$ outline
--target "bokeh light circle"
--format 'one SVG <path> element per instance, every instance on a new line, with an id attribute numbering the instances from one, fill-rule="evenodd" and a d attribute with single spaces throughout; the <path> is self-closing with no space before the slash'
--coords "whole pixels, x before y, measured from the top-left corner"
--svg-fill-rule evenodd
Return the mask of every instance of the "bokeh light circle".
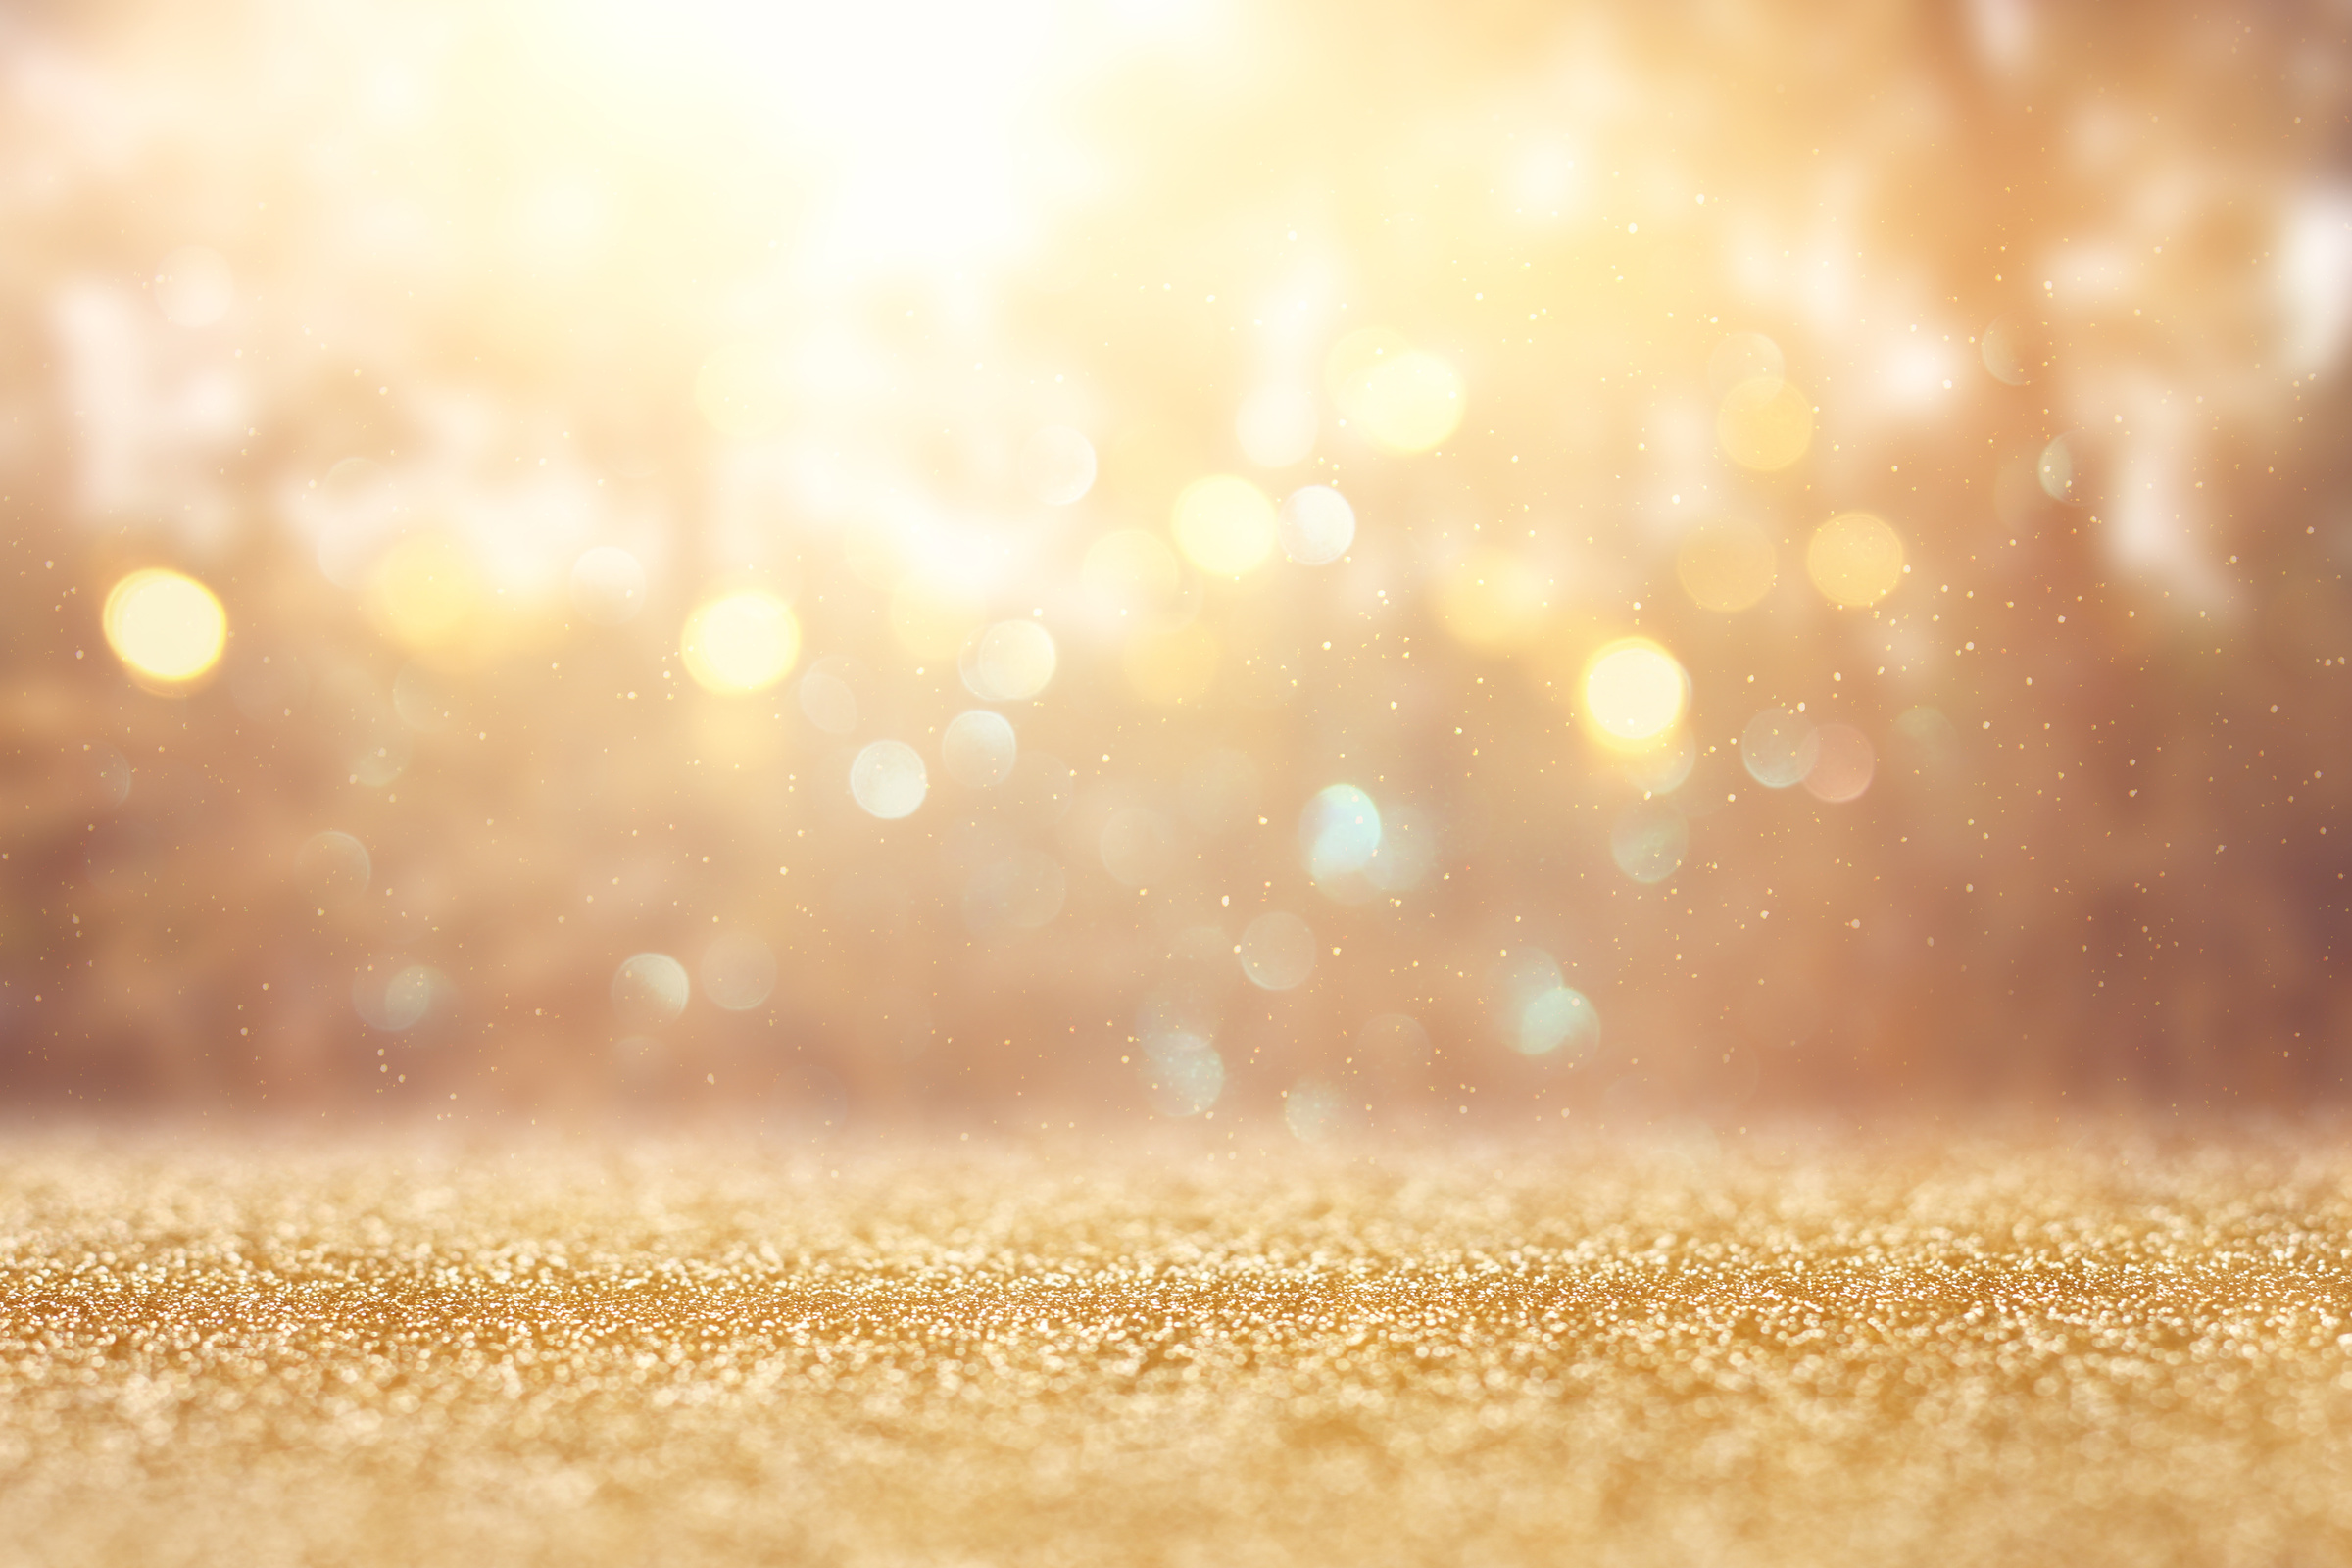
<path id="1" fill-rule="evenodd" d="M 1807 569 L 1818 589 L 1833 602 L 1848 608 L 1868 607 L 1886 597 L 1900 583 L 1904 565 L 1903 544 L 1891 526 L 1870 513 L 1853 512 L 1835 516 L 1817 528 L 1807 551 Z"/>
<path id="2" fill-rule="evenodd" d="M 1464 411 L 1462 380 L 1449 364 L 1427 352 L 1409 351 L 1373 368 L 1365 378 L 1358 404 L 1361 418 L 1375 440 L 1390 453 L 1408 454 L 1433 449 L 1453 433 L 1461 422 Z"/>
<path id="3" fill-rule="evenodd" d="M 1400 455 L 1433 449 L 1459 427 L 1466 407 L 1459 374 L 1443 359 L 1411 347 L 1402 336 L 1388 328 L 1372 327 L 1349 333 L 1336 343 L 1327 360 L 1326 375 L 1341 412 L 1382 450 Z"/>
<path id="4" fill-rule="evenodd" d="M 1811 770 L 1820 753 L 1815 726 L 1795 711 L 1776 707 L 1759 711 L 1743 730 L 1739 743 L 1742 764 L 1751 777 L 1768 788 L 1785 789 L 1799 783 Z"/>
<path id="5" fill-rule="evenodd" d="M 403 964 L 397 959 L 381 959 L 367 966 L 353 979 L 352 1000 L 355 1011 L 372 1028 L 387 1033 L 402 1033 L 422 1022 L 452 988 L 440 972 L 422 964 Z"/>
<path id="6" fill-rule="evenodd" d="M 166 568 L 144 568 L 122 577 L 109 592 L 102 613 L 102 629 L 111 649 L 135 678 L 154 687 L 184 688 L 210 674 L 225 647 L 228 626 L 222 606 L 210 589 L 193 578 Z"/>
<path id="7" fill-rule="evenodd" d="M 1213 1041 L 1221 1018 L 1216 988 L 1192 981 L 1178 980 L 1153 988 L 1137 1005 L 1134 1024 L 1136 1038 L 1150 1051 L 1167 1043 L 1175 1050 L 1192 1050 Z"/>
<path id="8" fill-rule="evenodd" d="M 1563 1053 L 1573 1059 L 1588 1054 L 1600 1038 L 1600 1022 L 1597 1009 L 1584 994 L 1563 984 L 1542 990 L 1527 1001 L 1521 1011 L 1515 1046 L 1524 1054 L 1535 1056 Z"/>
<path id="9" fill-rule="evenodd" d="M 2036 463 L 2036 475 L 2044 493 L 2055 501 L 2077 503 L 2082 499 L 2081 488 L 2082 465 L 2081 449 L 2083 444 L 2081 437 L 2070 432 L 2055 437 L 2045 445 Z"/>
<path id="10" fill-rule="evenodd" d="M 1689 854 L 1689 823 L 1680 808 L 1660 799 L 1632 804 L 1619 815 L 1609 835 L 1612 859 L 1629 878 L 1645 885 L 1658 883 L 1674 875 Z"/>
<path id="11" fill-rule="evenodd" d="M 422 964 L 411 964 L 396 972 L 384 986 L 383 1010 L 387 1027 L 394 1031 L 406 1030 L 424 1020 L 447 982 L 436 970 Z"/>
<path id="12" fill-rule="evenodd" d="M 1209 1109 L 1220 1096 L 1225 1080 L 1224 1060 L 1207 1040 L 1182 1032 L 1155 1036 L 1146 1042 L 1142 1073 L 1156 1107 L 1162 1113 L 1180 1117 L 1200 1114 Z"/>
<path id="13" fill-rule="evenodd" d="M 792 610 L 774 595 L 751 589 L 708 601 L 690 613 L 681 636 L 681 652 L 689 673 L 700 685 L 717 694 L 756 693 L 772 685 L 789 672 L 799 654 L 800 630 Z"/>
<path id="14" fill-rule="evenodd" d="M 699 968 L 704 992 L 719 1008 L 743 1012 L 759 1006 L 771 994 L 777 977 L 777 959 L 768 945 L 756 935 L 741 931 L 721 934 L 706 949 Z"/>
<path id="15" fill-rule="evenodd" d="M 1337 490 L 1325 485 L 1309 485 L 1293 492 L 1283 503 L 1278 515 L 1278 532 L 1283 551 L 1292 561 L 1310 565 L 1326 564 L 1345 555 L 1353 542 L 1357 523 L 1351 506 Z"/>
<path id="16" fill-rule="evenodd" d="M 462 662 L 466 649 L 475 646 L 496 623 L 488 614 L 492 590 L 472 548 L 446 532 L 429 529 L 402 536 L 376 562 L 368 578 L 368 606 L 382 626 L 403 645 L 436 662 Z"/>
<path id="17" fill-rule="evenodd" d="M 1618 764 L 1620 773 L 1633 786 L 1650 795 L 1664 795 L 1679 789 L 1688 781 L 1697 762 L 1696 744 L 1688 726 L 1680 726 L 1670 735 L 1660 739 L 1643 749 L 1621 754 Z"/>
<path id="18" fill-rule="evenodd" d="M 371 880 L 371 862 L 368 851 L 358 838 L 340 831 L 328 830 L 312 835 L 297 852 L 295 862 L 296 873 L 304 894 L 321 907 L 344 902 L 364 893 Z"/>
<path id="19" fill-rule="evenodd" d="M 1314 933 L 1303 919 L 1286 911 L 1268 911 L 1251 920 L 1241 936 L 1239 957 L 1244 973 L 1252 984 L 1269 991 L 1288 991 L 1303 983 L 1311 975 L 1316 959 Z"/>
<path id="20" fill-rule="evenodd" d="M 958 666 L 965 687 L 984 701 L 998 702 L 1020 701 L 1036 697 L 1052 679 L 1057 666 L 1057 651 L 1053 636 L 1034 619 L 1008 619 L 989 626 L 966 646 Z"/>
<path id="21" fill-rule="evenodd" d="M 875 817 L 886 820 L 903 819 L 920 807 L 927 793 L 928 779 L 921 756 L 910 746 L 896 740 L 878 740 L 861 749 L 851 765 L 850 782 L 852 796 L 860 808 Z"/>
<path id="22" fill-rule="evenodd" d="M 1365 869 L 1383 845 L 1382 815 L 1369 794 L 1352 785 L 1336 784 L 1319 791 L 1302 810 L 1299 828 L 1301 847 L 1309 873 L 1318 883 Z"/>
<path id="23" fill-rule="evenodd" d="M 817 662 L 802 678 L 797 687 L 801 709 L 809 721 L 830 735 L 845 736 L 855 733 L 859 721 L 859 702 L 851 681 L 852 667 L 849 661 L 837 655 Z"/>
<path id="24" fill-rule="evenodd" d="M 1689 701 L 1689 679 L 1679 662 L 1649 639 L 1637 637 L 1615 640 L 1596 651 L 1586 664 L 1581 684 L 1585 714 L 1602 742 L 1620 749 L 1647 748 L 1669 733 L 1681 718 Z"/>
<path id="25" fill-rule="evenodd" d="M 657 1028 L 675 1020 L 685 1009 L 691 990 L 687 969 L 675 957 L 657 952 L 642 952 L 624 959 L 616 969 L 611 987 L 612 1002 L 622 1028 L 635 1031 Z"/>
<path id="26" fill-rule="evenodd" d="M 1741 382 L 1724 395 L 1718 411 L 1717 433 L 1724 452 L 1735 462 L 1752 470 L 1771 471 L 1787 467 L 1804 455 L 1812 439 L 1814 420 L 1811 405 L 1796 387 L 1783 379 L 1761 377 Z"/>
<path id="27" fill-rule="evenodd" d="M 1273 550 L 1278 536 L 1276 509 L 1264 494 L 1247 480 L 1233 475 L 1209 475 L 1188 485 L 1176 498 L 1171 528 L 1180 551 L 1200 569 L 1216 575 L 1239 577 L 1257 567 Z"/>
<path id="28" fill-rule="evenodd" d="M 1348 1103 L 1338 1089 L 1318 1080 L 1306 1079 L 1285 1092 L 1283 1109 L 1285 1126 L 1301 1142 L 1313 1144 L 1325 1141 L 1341 1129 L 1347 1120 Z"/>
<path id="29" fill-rule="evenodd" d="M 1861 730 L 1846 724 L 1835 722 L 1819 726 L 1815 732 L 1816 757 L 1801 780 L 1808 792 L 1827 803 L 1843 804 L 1857 799 L 1869 789 L 1875 772 L 1875 746 Z"/>
<path id="30" fill-rule="evenodd" d="M 1745 610 L 1762 600 L 1777 579 L 1776 553 L 1771 539 L 1762 528 L 1744 521 L 1724 521 L 1699 525 L 1686 534 L 1678 546 L 1676 561 L 1678 578 L 1690 599 L 1702 609 L 1726 613 Z"/>
<path id="31" fill-rule="evenodd" d="M 1017 739 L 1011 724 L 1002 715 L 987 710 L 970 710 L 951 720 L 941 734 L 942 760 L 950 776 L 965 787 L 988 788 L 1010 777 L 1017 756 Z"/>

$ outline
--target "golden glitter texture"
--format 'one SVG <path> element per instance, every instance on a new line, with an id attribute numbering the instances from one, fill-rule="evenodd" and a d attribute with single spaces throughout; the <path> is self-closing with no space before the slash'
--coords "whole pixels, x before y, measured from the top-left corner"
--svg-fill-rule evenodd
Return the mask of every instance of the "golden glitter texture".
<path id="1" fill-rule="evenodd" d="M 1326 1159 L 1193 1152 L 908 1154 L 724 1142 L 612 1151 L 512 1146 L 463 1154 L 385 1145 L 308 1150 L 14 1144 L 0 1178 L 0 1561 L 11 1563 L 1116 1564 L 1270 1563 L 2326 1563 L 2352 1552 L 2352 1161 L 2317 1149 L 1826 1146 L 1757 1141 Z"/>

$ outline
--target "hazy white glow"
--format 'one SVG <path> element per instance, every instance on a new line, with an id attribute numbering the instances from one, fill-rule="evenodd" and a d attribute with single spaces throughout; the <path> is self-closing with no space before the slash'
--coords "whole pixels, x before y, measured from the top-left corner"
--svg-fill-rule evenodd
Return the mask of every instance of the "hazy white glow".
<path id="1" fill-rule="evenodd" d="M 1313 484 L 1295 491 L 1281 506 L 1278 520 L 1279 535 L 1284 552 L 1293 560 L 1304 564 L 1326 564 L 1346 554 L 1355 537 L 1356 521 L 1351 506 L 1335 488 Z"/>
<path id="2" fill-rule="evenodd" d="M 957 715 L 946 726 L 941 739 L 942 760 L 951 777 L 966 787 L 985 788 L 1000 784 L 1009 777 L 1017 757 L 1017 739 L 1011 724 L 1000 714 L 988 710 L 971 710 Z"/>
<path id="3" fill-rule="evenodd" d="M 683 1012 L 690 996 L 690 981 L 685 967 L 675 958 L 662 953 L 646 952 L 631 956 L 617 967 L 611 988 L 612 1006 L 626 1028 L 653 1028 L 672 1021 Z"/>
<path id="4" fill-rule="evenodd" d="M 960 670 L 964 684 L 976 696 L 991 702 L 1022 701 L 1037 696 L 1052 679 L 1058 662 L 1054 637 L 1034 620 L 1006 620 L 991 626 L 982 633 L 965 652 Z"/>
<path id="5" fill-rule="evenodd" d="M 548 6 L 549 35 L 583 40 L 593 69 L 651 115 L 718 113 L 777 149 L 802 157 L 815 174 L 816 199 L 800 237 L 806 256 L 839 278 L 878 267 L 941 271 L 1012 254 L 1030 236 L 1039 186 L 1055 149 L 1037 121 L 1054 82 L 1082 67 L 1081 34 L 1046 0 L 964 6 L 942 0 L 881 0 L 851 6 L 758 5 L 738 0 L 608 0 L 586 11 Z"/>
<path id="6" fill-rule="evenodd" d="M 746 693 L 768 688 L 787 674 L 798 657 L 800 632 L 791 610 L 771 594 L 748 591 L 710 601 L 690 614 L 681 638 L 681 652 L 689 672 L 699 684 L 716 693 Z"/>
<path id="7" fill-rule="evenodd" d="M 919 808 L 928 791 L 928 777 L 922 759 L 910 746 L 895 740 L 880 740 L 863 747 L 853 762 L 850 778 L 852 794 L 859 808 L 878 819 L 893 820 L 907 816 Z"/>

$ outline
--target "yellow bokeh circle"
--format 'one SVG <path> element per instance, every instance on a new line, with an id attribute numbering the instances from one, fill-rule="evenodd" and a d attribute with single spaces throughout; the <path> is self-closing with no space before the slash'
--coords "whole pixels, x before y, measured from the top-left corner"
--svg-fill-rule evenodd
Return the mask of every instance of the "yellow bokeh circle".
<path id="1" fill-rule="evenodd" d="M 1658 742 L 1672 731 L 1688 708 L 1690 682 L 1682 665 L 1666 650 L 1644 637 L 1618 639 L 1599 648 L 1586 663 L 1581 685 L 1584 714 L 1593 734 L 1606 745 L 1621 750 L 1642 750 Z"/>
<path id="2" fill-rule="evenodd" d="M 392 546 L 379 561 L 368 578 L 369 606 L 381 625 L 401 644 L 420 654 L 450 655 L 480 638 L 491 593 L 471 554 L 456 540 L 434 531 L 407 535 Z"/>
<path id="3" fill-rule="evenodd" d="M 1278 514 L 1272 501 L 1249 481 L 1232 475 L 1212 475 L 1195 481 L 1178 494 L 1171 528 L 1181 553 L 1202 570 L 1221 576 L 1240 577 L 1256 567 L 1272 553 L 1278 537 Z"/>
<path id="4" fill-rule="evenodd" d="M 127 574 L 110 590 L 102 613 L 103 632 L 112 650 L 135 678 L 148 685 L 170 689 L 185 687 L 211 673 L 223 652 L 227 630 L 226 615 L 218 598 L 201 582 L 166 568 L 147 568 Z"/>
<path id="5" fill-rule="evenodd" d="M 1854 512 L 1832 517 L 1815 532 L 1806 555 L 1808 571 L 1818 589 L 1833 602 L 1845 607 L 1864 607 L 1878 603 L 1898 585 L 1905 568 L 1903 543 L 1890 525 L 1870 513 Z"/>
<path id="6" fill-rule="evenodd" d="M 1376 326 L 1348 334 L 1334 346 L 1326 364 L 1327 383 L 1343 414 L 1367 433 L 1376 445 L 1393 454 L 1409 454 L 1434 448 L 1459 428 L 1464 413 L 1464 389 L 1459 375 L 1446 360 L 1412 347 L 1399 333 Z"/>
<path id="7" fill-rule="evenodd" d="M 690 675 L 706 689 L 718 693 L 749 693 L 776 684 L 792 667 L 799 652 L 800 631 L 792 610 L 773 594 L 749 589 L 708 601 L 691 612 L 681 635 L 681 652 Z"/>
<path id="8" fill-rule="evenodd" d="M 1376 442 L 1390 452 L 1403 454 L 1428 450 L 1439 445 L 1459 427 L 1464 413 L 1460 376 L 1446 363 L 1428 353 L 1412 351 L 1376 368 L 1365 379 L 1360 400 L 1362 418 Z"/>
<path id="9" fill-rule="evenodd" d="M 1724 453 L 1745 467 L 1766 471 L 1781 469 L 1797 461 L 1809 447 L 1813 432 L 1813 410 L 1803 394 L 1786 380 L 1760 377 L 1740 382 L 1725 394 L 1719 409 L 1717 431 Z"/>
<path id="10" fill-rule="evenodd" d="M 1677 550 L 1677 577 L 1692 601 L 1703 609 L 1726 613 L 1747 609 L 1762 599 L 1777 579 L 1776 553 L 1771 539 L 1760 527 L 1740 520 L 1703 524 L 1685 535 Z"/>

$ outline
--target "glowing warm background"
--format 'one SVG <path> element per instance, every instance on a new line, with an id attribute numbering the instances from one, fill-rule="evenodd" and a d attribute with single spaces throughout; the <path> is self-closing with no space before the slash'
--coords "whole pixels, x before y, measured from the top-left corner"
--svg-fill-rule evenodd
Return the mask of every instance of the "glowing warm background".
<path id="1" fill-rule="evenodd" d="M 1167 1116 L 1281 1117 L 1298 1136 L 1857 1106 L 2292 1104 L 2342 1090 L 2352 1012 L 2343 983 L 2347 487 L 2339 426 L 2352 288 L 2341 24 L 2289 11 L 1724 3 L 1675 10 L 1220 4 L 354 4 L 35 7 L 0 24 L 0 490 L 7 518 L 0 1088 L 12 1103 L 490 1117 L 710 1112 L 967 1130 Z"/>

